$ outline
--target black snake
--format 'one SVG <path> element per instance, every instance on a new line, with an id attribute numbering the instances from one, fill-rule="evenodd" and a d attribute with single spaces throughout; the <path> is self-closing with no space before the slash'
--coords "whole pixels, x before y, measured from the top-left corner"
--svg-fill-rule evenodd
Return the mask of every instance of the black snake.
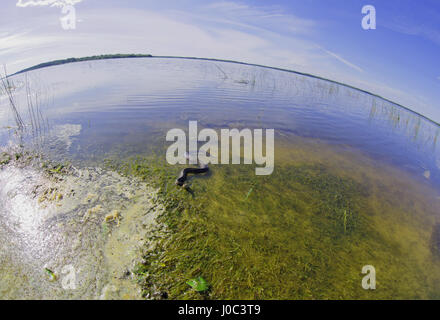
<path id="1" fill-rule="evenodd" d="M 199 167 L 197 168 L 189 167 L 182 170 L 179 175 L 175 182 L 175 184 L 179 186 L 183 186 L 187 180 L 188 174 L 196 174 L 205 173 L 209 171 L 209 168 L 207 164 L 199 163 Z M 189 159 L 189 155 L 186 155 L 186 158 Z"/>

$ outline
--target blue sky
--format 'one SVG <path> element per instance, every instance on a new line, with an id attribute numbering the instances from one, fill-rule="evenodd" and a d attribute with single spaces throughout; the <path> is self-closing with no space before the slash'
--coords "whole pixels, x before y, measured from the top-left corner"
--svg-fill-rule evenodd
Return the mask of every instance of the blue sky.
<path id="1" fill-rule="evenodd" d="M 397 102 L 440 122 L 440 2 L 436 0 L 389 0 L 385 1 L 365 0 L 275 0 L 219 1 L 197 0 L 162 1 L 136 0 L 131 1 L 97 0 L 5 0 L 1 2 L 0 21 L 0 63 L 7 65 L 9 73 L 47 60 L 106 53 L 150 53 L 154 55 L 180 55 L 230 59 L 291 69 L 314 74 L 353 85 L 378 94 Z M 68 1 L 75 5 L 77 25 L 75 30 L 64 30 L 60 24 L 61 6 Z M 377 17 L 377 30 L 365 30 L 361 29 L 362 7 L 369 4 L 375 6 Z"/>

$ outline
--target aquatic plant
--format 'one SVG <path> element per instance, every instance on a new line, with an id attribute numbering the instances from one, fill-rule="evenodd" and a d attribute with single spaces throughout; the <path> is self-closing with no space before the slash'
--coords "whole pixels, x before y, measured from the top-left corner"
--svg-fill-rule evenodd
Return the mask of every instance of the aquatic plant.
<path id="1" fill-rule="evenodd" d="M 170 238 L 164 240 L 153 250 L 146 250 L 143 263 L 135 271 L 147 297 L 161 297 L 154 292 L 167 292 L 170 299 L 199 299 L 195 292 L 188 291 L 187 282 L 181 279 L 196 279 L 201 272 L 210 276 L 211 290 L 205 298 L 245 299 L 250 298 L 266 299 L 277 298 L 305 298 L 301 288 L 307 283 L 313 283 L 315 295 L 323 289 L 318 289 L 319 275 L 329 254 L 323 252 L 339 242 L 342 237 L 362 237 L 364 233 L 355 202 L 361 203 L 367 191 L 353 181 L 335 176 L 321 166 L 300 165 L 296 166 L 281 166 L 273 176 L 269 185 L 264 178 L 257 186 L 251 169 L 244 166 L 213 166 L 214 176 L 207 179 L 198 179 L 194 187 L 194 199 L 187 191 L 175 187 L 173 182 L 179 169 L 162 162 L 153 157 L 145 158 L 137 157 L 121 163 L 108 161 L 108 165 L 124 174 L 138 176 L 159 189 L 157 201 L 165 206 L 166 212 L 160 218 L 172 232 Z M 288 273 L 293 280 L 288 283 L 279 282 L 277 275 Z M 305 224 L 311 224 L 311 230 L 301 230 Z M 250 194 L 254 194 L 253 201 L 246 201 Z M 296 238 L 295 242 L 287 242 L 291 236 Z M 303 245 L 310 248 L 310 252 L 304 250 Z M 280 193 L 281 188 L 287 192 Z"/>
<path id="2" fill-rule="evenodd" d="M 0 165 L 6 165 L 11 161 L 11 157 L 8 153 L 4 152 L 3 151 L 0 155 Z"/>
<path id="3" fill-rule="evenodd" d="M 209 289 L 209 285 L 203 277 L 199 276 L 198 278 L 195 278 L 187 281 L 186 283 L 190 286 L 196 291 L 200 293 L 207 291 Z"/>
<path id="4" fill-rule="evenodd" d="M 41 137 L 47 128 L 47 119 L 44 118 L 41 108 L 42 108 L 42 101 L 40 97 L 40 92 L 31 89 L 27 73 L 25 76 L 25 84 L 26 92 L 27 106 L 29 117 L 30 124 L 33 136 L 36 137 Z"/>
<path id="5" fill-rule="evenodd" d="M 6 67 L 5 65 L 4 67 L 4 75 L 0 74 L 2 88 L 2 92 L 7 95 L 9 105 L 13 113 L 16 126 L 17 126 L 17 130 L 18 132 L 22 131 L 24 127 L 24 123 L 20 114 L 17 107 L 15 97 L 13 92 L 15 87 L 12 81 L 7 74 Z"/>

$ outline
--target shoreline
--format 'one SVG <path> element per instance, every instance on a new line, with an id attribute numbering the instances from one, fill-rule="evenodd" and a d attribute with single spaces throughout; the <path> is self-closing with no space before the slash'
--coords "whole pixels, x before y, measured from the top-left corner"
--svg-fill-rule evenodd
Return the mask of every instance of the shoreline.
<path id="1" fill-rule="evenodd" d="M 165 226 L 157 221 L 164 209 L 155 200 L 157 190 L 136 179 L 124 177 L 106 168 L 94 167 L 76 168 L 68 164 L 51 163 L 29 152 L 17 150 L 11 153 L 0 152 L 0 180 L 3 186 L 0 195 L 3 207 L 0 213 L 0 239 L 2 243 L 2 259 L 0 266 L 3 273 L 0 283 L 0 294 L 1 298 L 40 299 L 144 299 L 142 288 L 136 280 L 134 271 L 137 265 L 143 261 L 143 255 L 147 248 L 155 247 L 160 239 L 167 236 Z M 156 238 L 147 238 L 154 233 Z"/>

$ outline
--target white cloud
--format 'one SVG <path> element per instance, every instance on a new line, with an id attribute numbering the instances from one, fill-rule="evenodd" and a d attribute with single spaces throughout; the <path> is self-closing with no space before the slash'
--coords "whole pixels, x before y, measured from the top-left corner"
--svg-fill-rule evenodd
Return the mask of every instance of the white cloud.
<path id="1" fill-rule="evenodd" d="M 237 3 L 229 1 L 222 1 L 224 2 L 219 2 L 208 5 L 207 7 L 214 9 L 221 9 L 229 11 L 236 10 L 249 9 L 249 6 L 242 4 Z"/>
<path id="2" fill-rule="evenodd" d="M 234 60 L 278 67 L 309 73 L 356 86 L 409 106 L 420 107 L 421 103 L 417 96 L 403 90 L 399 91 L 380 83 L 365 69 L 348 60 L 340 54 L 334 52 L 338 48 L 325 49 L 305 36 L 319 31 L 319 22 L 285 14 L 277 8 L 252 7 L 231 2 L 221 2 L 190 11 L 152 11 L 120 8 L 116 10 L 111 8 L 90 9 L 85 6 L 78 16 L 83 22 L 73 32 L 66 32 L 59 26 L 59 17 L 56 12 L 39 16 L 33 15 L 21 20 L 30 26 L 39 26 L 28 30 L 20 30 L 18 24 L 4 28 L 0 27 L 0 64 L 7 63 L 9 73 L 40 63 L 56 59 L 107 53 L 150 53 L 154 55 L 170 55 L 193 56 Z M 32 1 L 45 2 L 47 6 L 60 1 Z M 10 33 L 14 26 L 18 28 L 14 33 Z"/>
<path id="3" fill-rule="evenodd" d="M 440 34 L 439 30 L 434 27 L 423 25 L 416 25 L 404 24 L 401 22 L 396 22 L 385 25 L 392 30 L 403 34 L 415 36 L 419 36 L 427 39 L 440 46 Z"/>
<path id="4" fill-rule="evenodd" d="M 233 2 L 224 1 L 226 2 L 218 2 L 202 7 L 202 11 L 206 19 L 217 19 L 220 17 L 228 17 L 228 20 L 234 24 L 239 23 L 250 28 L 258 27 L 261 30 L 281 32 L 302 33 L 307 34 L 318 24 L 313 20 L 300 18 L 291 14 L 286 14 L 279 7 L 273 6 L 250 6 Z"/>
<path id="5" fill-rule="evenodd" d="M 437 45 L 440 45 L 440 31 L 439 27 L 440 15 L 440 11 L 438 5 L 438 0 L 433 0 L 417 1 L 417 4 L 410 0 L 404 1 L 384 1 L 382 10 L 393 13 L 388 16 L 381 19 L 379 23 L 383 26 L 397 32 L 407 35 L 420 37 L 431 41 Z"/>
<path id="6" fill-rule="evenodd" d="M 223 11 L 216 15 L 203 15 L 203 19 L 197 19 L 189 12 L 167 12 L 160 14 L 156 12 L 127 9 L 103 9 L 82 11 L 80 16 L 83 21 L 78 29 L 68 34 L 58 26 L 58 18 L 55 14 L 50 20 L 46 17 L 32 17 L 32 22 L 40 27 L 39 31 L 32 30 L 12 37 L 8 36 L 0 40 L 4 45 L 0 51 L 1 63 L 7 63 L 9 72 L 13 72 L 29 66 L 50 60 L 77 56 L 121 52 L 150 53 L 154 55 L 172 55 L 193 56 L 235 60 L 284 68 L 310 73 L 340 81 L 354 77 L 349 69 L 342 72 L 334 58 L 358 72 L 362 69 L 336 54 L 320 47 L 316 43 L 291 35 L 282 35 L 267 29 L 265 24 L 253 26 L 248 24 L 251 20 L 252 13 L 259 17 L 264 16 L 263 11 L 250 8 L 248 12 L 244 11 L 247 6 L 228 4 L 229 8 L 240 10 L 240 16 L 246 16 L 249 21 L 230 16 L 225 22 Z M 302 33 L 306 24 L 312 30 L 314 22 L 310 21 L 306 23 L 298 22 Z M 298 29 L 292 17 L 290 26 L 294 29 Z M 212 24 L 206 23 L 205 18 L 216 23 Z M 31 49 L 34 53 L 29 56 Z"/>
<path id="7" fill-rule="evenodd" d="M 28 32 L 24 32 L 14 35 L 4 36 L 6 37 L 0 37 L 0 42 L 2 45 L 0 50 L 0 54 L 15 53 L 20 50 L 33 49 L 31 48 L 40 47 L 49 44 L 53 44 L 64 39 L 61 37 L 53 36 L 33 35 Z"/>
<path id="8" fill-rule="evenodd" d="M 322 48 L 321 48 L 322 50 L 331 56 L 335 58 L 344 64 L 360 72 L 363 72 L 363 69 L 352 63 L 343 58 L 339 55 L 337 54 Z"/>
<path id="9" fill-rule="evenodd" d="M 27 0 L 29 1 L 23 0 L 18 0 L 17 4 L 15 5 L 18 7 L 39 6 L 50 6 L 61 7 L 67 5 L 74 5 L 77 3 L 81 2 L 83 0 Z"/>

